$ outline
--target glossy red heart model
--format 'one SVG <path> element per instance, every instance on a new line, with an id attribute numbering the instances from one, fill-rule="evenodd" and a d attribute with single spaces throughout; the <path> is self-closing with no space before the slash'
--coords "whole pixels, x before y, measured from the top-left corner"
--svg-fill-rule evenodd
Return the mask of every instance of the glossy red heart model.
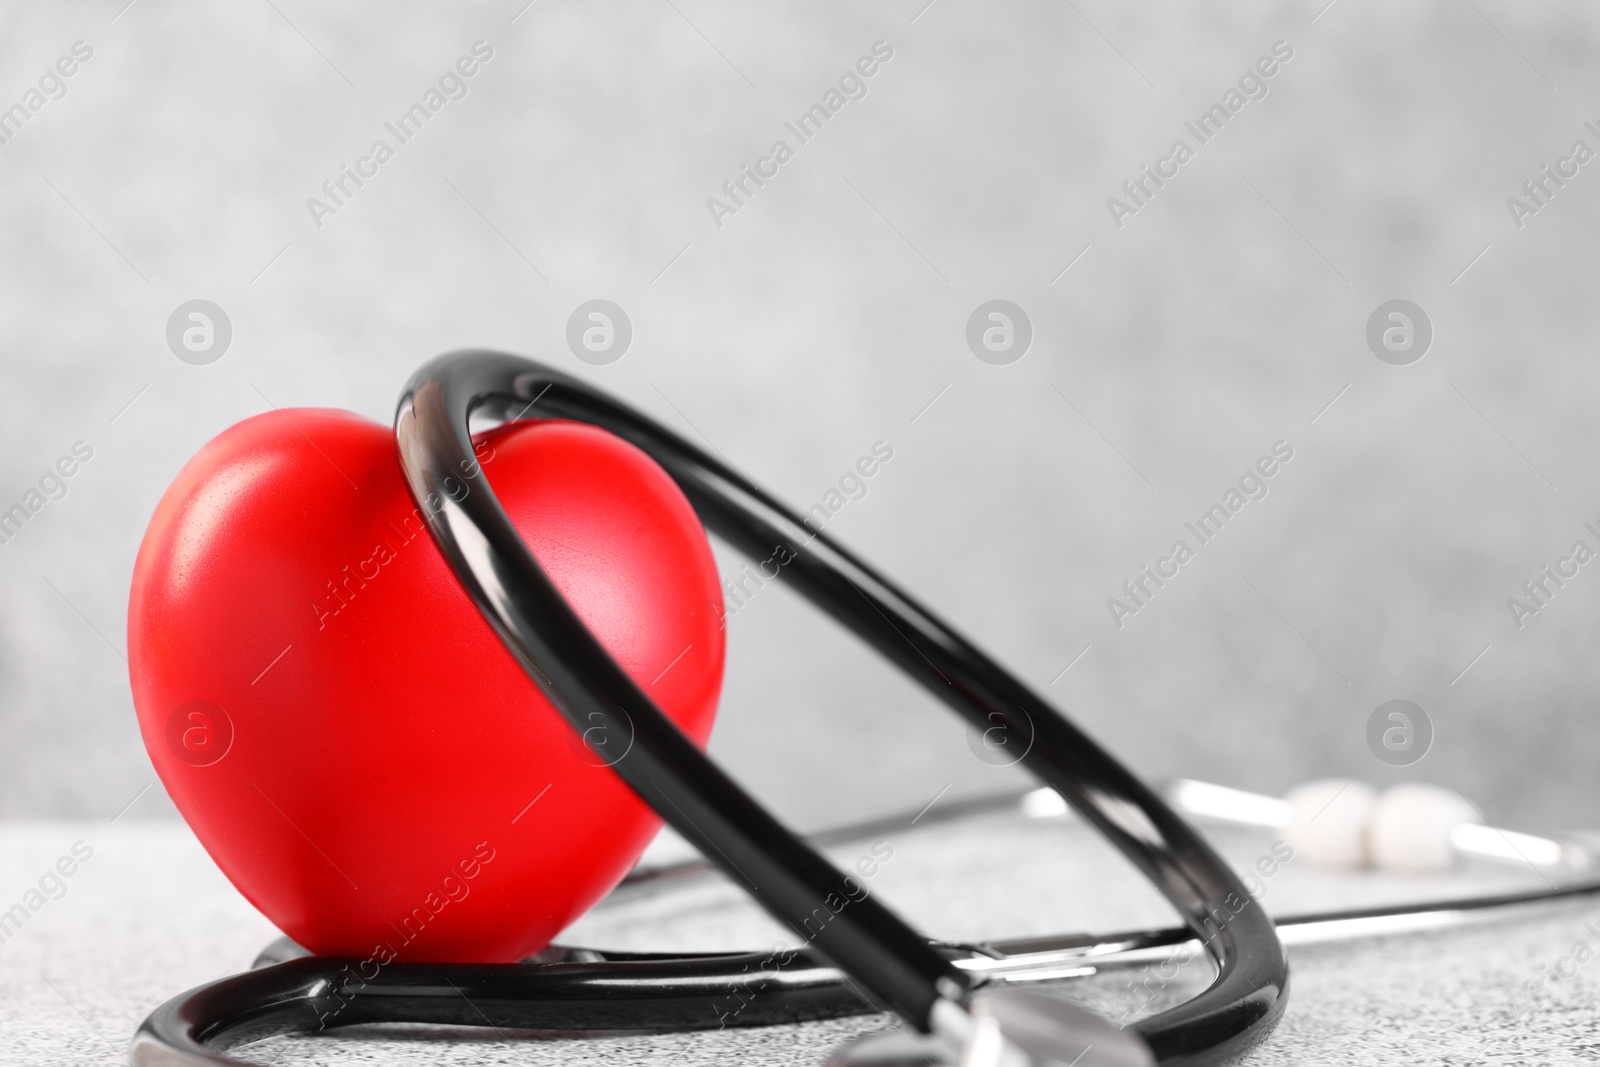
<path id="1" fill-rule="evenodd" d="M 660 823 L 541 696 L 454 579 L 405 489 L 390 429 L 342 411 L 302 409 L 256 416 L 221 433 L 185 466 L 156 508 L 136 561 L 129 608 L 130 675 L 144 743 L 167 790 L 210 855 L 243 895 L 291 938 L 318 954 L 378 960 L 511 962 L 539 950 L 623 878 Z M 680 489 L 643 451 L 597 428 L 562 420 L 508 426 L 475 438 L 481 470 L 540 564 L 612 655 L 698 745 L 708 740 L 720 691 L 724 657 L 721 593 L 704 529 Z M 591 735 L 613 762 L 631 740 Z"/>

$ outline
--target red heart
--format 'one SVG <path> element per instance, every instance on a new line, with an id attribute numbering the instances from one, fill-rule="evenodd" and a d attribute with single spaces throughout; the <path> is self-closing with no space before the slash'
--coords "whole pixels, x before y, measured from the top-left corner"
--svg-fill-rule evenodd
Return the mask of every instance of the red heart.
<path id="1" fill-rule="evenodd" d="M 404 487 L 391 430 L 346 412 L 304 408 L 250 418 L 219 435 L 185 466 L 156 508 L 136 561 L 129 610 L 130 677 L 145 746 L 167 790 L 210 855 L 238 889 L 286 934 L 316 953 L 378 960 L 511 961 L 537 951 L 621 880 L 660 825 L 537 691 L 451 575 Z M 703 528 L 676 483 L 639 449 L 597 428 L 561 420 L 507 426 L 476 438 L 481 473 L 464 484 L 487 478 L 532 551 L 580 616 L 628 673 L 699 745 L 708 740 L 720 691 L 724 654 L 719 582 Z M 629 738 L 591 738 L 623 749 Z"/>

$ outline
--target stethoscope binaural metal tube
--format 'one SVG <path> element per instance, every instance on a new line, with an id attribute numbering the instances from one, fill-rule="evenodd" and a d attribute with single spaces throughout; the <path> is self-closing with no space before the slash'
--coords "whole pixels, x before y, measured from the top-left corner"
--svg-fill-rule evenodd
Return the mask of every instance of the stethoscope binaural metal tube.
<path id="1" fill-rule="evenodd" d="M 1001 723 L 1013 736 L 1032 740 L 1024 764 L 1078 810 L 1154 883 L 1207 945 L 1219 969 L 1216 981 L 1195 999 L 1141 1023 L 1138 1029 L 1161 1063 L 1212 1063 L 1234 1058 L 1265 1037 L 1281 1015 L 1287 994 L 1288 962 L 1269 918 L 1249 901 L 1245 885 L 1190 826 L 1120 764 L 1012 675 L 887 581 L 725 465 L 643 415 L 567 374 L 518 357 L 481 350 L 442 355 L 419 370 L 402 395 L 395 423 L 402 468 L 436 542 L 473 600 L 539 688 L 579 731 L 598 719 L 614 730 L 632 731 L 634 746 L 613 768 L 663 818 L 759 900 L 779 921 L 796 930 L 828 893 L 842 890 L 844 876 L 781 825 L 690 743 L 608 655 L 562 598 L 513 527 L 485 479 L 466 477 L 475 471 L 469 417 L 520 418 L 529 411 L 596 424 L 643 449 L 676 480 L 709 529 L 756 559 L 785 544 L 796 557 L 781 572 L 786 581 L 937 696 L 982 729 Z M 962 999 L 971 981 L 888 909 L 869 896 L 824 926 L 811 944 L 875 999 L 924 1031 L 936 1003 Z"/>

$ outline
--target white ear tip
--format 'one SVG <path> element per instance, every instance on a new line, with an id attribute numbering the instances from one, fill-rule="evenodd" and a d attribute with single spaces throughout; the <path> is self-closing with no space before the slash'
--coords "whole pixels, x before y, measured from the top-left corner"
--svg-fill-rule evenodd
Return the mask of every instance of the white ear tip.
<path id="1" fill-rule="evenodd" d="M 1297 855 L 1323 866 L 1360 867 L 1367 863 L 1366 825 L 1375 797 L 1374 789 L 1362 782 L 1346 779 L 1328 779 L 1308 782 L 1294 788 L 1283 798 L 1292 813 L 1285 829 L 1285 839 Z"/>
<path id="2" fill-rule="evenodd" d="M 1374 804 L 1368 822 L 1368 848 L 1373 862 L 1385 867 L 1413 871 L 1441 871 L 1455 865 L 1456 853 L 1449 836 L 1458 825 L 1479 822 L 1476 810 L 1453 790 L 1417 783 L 1397 785 L 1383 793 Z"/>

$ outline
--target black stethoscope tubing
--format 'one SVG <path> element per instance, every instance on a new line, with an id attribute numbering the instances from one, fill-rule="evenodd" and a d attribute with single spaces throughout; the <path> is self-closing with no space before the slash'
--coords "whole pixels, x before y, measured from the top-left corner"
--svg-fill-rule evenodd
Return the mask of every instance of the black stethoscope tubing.
<path id="1" fill-rule="evenodd" d="M 312 957 L 284 938 L 265 949 L 251 971 L 214 981 L 170 1000 L 144 1021 L 131 1060 L 142 1067 L 173 1064 L 244 1065 L 220 1053 L 241 1044 L 321 1028 L 327 1015 L 333 1025 L 405 1022 L 566 1033 L 665 1032 L 754 1027 L 870 1014 L 872 1010 L 834 969 L 807 951 L 779 973 L 765 968 L 765 953 L 632 953 L 554 946 L 534 961 L 503 965 L 389 964 L 352 995 L 336 996 L 358 961 Z M 1430 931 L 1517 916 L 1521 907 L 1600 894 L 1600 881 L 1591 880 L 1559 888 L 1465 899 L 1280 917 L 1275 922 L 1281 934 L 1297 943 Z M 1186 927 L 1096 935 L 1068 935 L 943 948 L 951 958 L 1022 964 L 1080 961 L 1100 969 L 1160 960 L 1179 944 L 1199 945 Z M 841 830 L 840 839 L 865 838 L 879 827 L 869 825 Z M 726 1011 L 735 989 L 749 995 L 734 1014 Z M 956 819 L 989 806 L 981 802 L 949 813 Z M 666 873 L 703 873 L 704 865 L 690 863 Z M 661 876 L 653 873 L 629 881 L 646 885 Z"/>
<path id="2" fill-rule="evenodd" d="M 1260 907 L 1233 908 L 1250 896 L 1239 877 L 1165 802 L 1028 687 L 888 581 L 727 466 L 638 412 L 567 374 L 517 356 L 466 350 L 439 357 L 417 371 L 399 401 L 395 428 L 402 469 L 438 547 L 473 601 L 542 693 L 580 733 L 598 724 L 632 745 L 611 768 L 669 824 L 811 947 L 778 981 L 791 1019 L 842 1013 L 844 998 L 890 1009 L 924 1033 L 949 1027 L 952 1015 L 962 1018 L 974 978 L 872 896 L 852 901 L 807 939 L 803 920 L 829 900 L 853 897 L 842 873 L 775 819 L 679 731 L 599 644 L 540 567 L 494 496 L 474 457 L 468 418 L 565 418 L 600 426 L 644 450 L 674 478 L 709 529 L 755 560 L 786 544 L 795 556 L 781 571 L 783 579 L 976 726 L 1032 740 L 1022 764 L 1063 797 L 1161 891 L 1214 958 L 1215 982 L 1190 1001 L 1133 1024 L 1161 1064 L 1215 1064 L 1233 1060 L 1270 1034 L 1285 1006 L 1289 965 L 1272 923 Z M 231 1063 L 208 1048 L 320 1024 L 316 998 L 339 997 L 338 1023 L 414 1021 L 483 1025 L 485 1003 L 517 1027 L 568 1029 L 583 1011 L 625 1029 L 686 1026 L 681 1007 L 702 1004 L 710 982 L 727 989 L 726 956 L 588 964 L 392 965 L 358 988 L 328 973 L 327 960 L 295 960 L 204 987 L 157 1010 L 136 1035 L 133 1062 Z"/>

